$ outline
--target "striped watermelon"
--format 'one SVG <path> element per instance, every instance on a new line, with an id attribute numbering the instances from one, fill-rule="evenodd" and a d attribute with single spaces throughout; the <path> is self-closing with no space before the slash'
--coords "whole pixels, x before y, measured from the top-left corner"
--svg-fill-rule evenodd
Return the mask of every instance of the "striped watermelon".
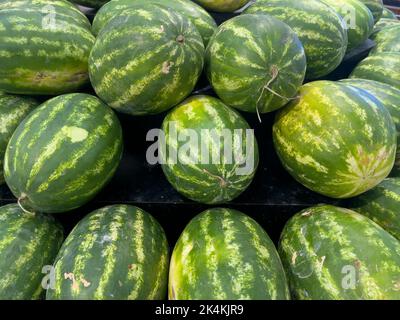
<path id="1" fill-rule="evenodd" d="M 376 45 L 370 54 L 374 54 L 382 52 L 396 52 L 400 53 L 400 24 L 399 25 L 388 28 L 386 28 L 381 32 L 376 33 L 373 38 L 376 43 Z"/>
<path id="2" fill-rule="evenodd" d="M 165 135 L 165 148 L 161 146 L 159 150 L 163 170 L 168 180 L 176 190 L 189 199 L 203 203 L 210 204 L 225 203 L 239 196 L 250 184 L 255 174 L 259 159 L 257 142 L 248 124 L 240 114 L 226 106 L 218 99 L 206 96 L 195 96 L 188 99 L 170 112 L 163 121 L 162 128 Z M 187 141 L 187 135 L 191 133 L 186 130 L 190 130 L 197 136 Z M 208 158 L 204 156 L 203 149 L 207 152 Z M 226 139 L 226 133 L 231 136 Z M 175 160 L 174 154 L 179 155 Z"/>
<path id="3" fill-rule="evenodd" d="M 114 17 L 128 8 L 134 5 L 142 5 L 148 3 L 163 5 L 168 7 L 189 18 L 196 27 L 201 35 L 205 46 L 207 46 L 209 40 L 217 27 L 216 23 L 209 13 L 206 12 L 203 8 L 189 0 L 176 0 L 172 1 L 168 0 L 113 0 L 100 9 L 96 15 L 93 22 L 92 31 L 96 36 L 104 26 Z"/>
<path id="4" fill-rule="evenodd" d="M 367 91 L 371 94 L 375 96 L 386 108 L 389 111 L 396 126 L 398 139 L 396 161 L 395 166 L 390 175 L 399 176 L 400 178 L 400 90 L 397 89 L 389 85 L 383 83 L 370 80 L 358 79 L 347 79 L 341 81 L 343 82 Z"/>
<path id="5" fill-rule="evenodd" d="M 347 50 L 348 52 L 362 45 L 368 38 L 372 32 L 374 27 L 374 18 L 370 10 L 362 3 L 358 0 L 321 0 L 325 3 L 330 6 L 340 15 L 341 15 L 345 22 L 348 35 L 348 46 Z"/>
<path id="6" fill-rule="evenodd" d="M 285 274 L 281 262 L 274 245 L 267 234 L 258 223 L 246 215 L 236 210 L 219 208 L 205 211 L 194 218 L 186 227 L 175 246 L 171 259 L 169 281 L 169 298 L 173 300 L 243 300 L 247 299 L 262 300 L 285 300 L 290 298 Z"/>
<path id="7" fill-rule="evenodd" d="M 7 145 L 14 131 L 22 120 L 38 105 L 38 102 L 31 98 L 20 96 L 5 94 L 0 92 L 0 184 L 4 183 L 3 170 L 3 161 Z"/>
<path id="8" fill-rule="evenodd" d="M 157 221 L 148 213 L 136 207 L 127 205 L 113 205 L 96 210 L 81 220 L 66 239 L 55 261 L 55 285 L 53 290 L 47 290 L 47 300 L 70 300 L 74 299 L 93 300 L 139 300 L 161 299 L 165 298 L 167 291 L 167 286 L 169 251 L 167 240 L 164 231 Z"/>
<path id="9" fill-rule="evenodd" d="M 214 89 L 223 102 L 232 107 L 245 111 L 266 113 L 280 108 L 296 95 L 304 80 L 306 69 L 306 59 L 303 46 L 294 32 L 287 25 L 271 16 L 263 15 L 245 14 L 231 19 L 221 25 L 212 38 L 206 52 L 206 69 L 208 78 Z M 275 52 L 274 48 L 280 48 Z"/>
<path id="10" fill-rule="evenodd" d="M 47 285 L 43 280 L 48 273 L 46 266 L 51 266 L 63 241 L 63 232 L 62 227 L 51 217 L 40 213 L 33 214 L 25 213 L 16 203 L 0 207 L 0 219 L 1 223 L 0 234 L 0 300 L 25 300 L 38 299 L 43 297 L 44 289 L 43 284 Z"/>
<path id="11" fill-rule="evenodd" d="M 383 4 L 383 0 L 359 0 L 362 2 L 369 8 L 373 15 L 375 22 L 375 23 L 379 21 L 383 14 L 383 8 L 384 8 Z"/>
<path id="12" fill-rule="evenodd" d="M 388 178 L 376 187 L 368 192 L 356 198 L 351 199 L 347 204 L 348 207 L 370 218 L 395 237 L 400 241 L 400 178 Z"/>
<path id="13" fill-rule="evenodd" d="M 14 133 L 7 147 L 4 163 L 4 177 L 11 190 L 26 210 L 45 212 L 64 212 L 78 207 L 92 199 L 112 177 L 119 163 L 122 153 L 122 131 L 118 119 L 112 111 L 98 99 L 86 94 L 69 94 L 53 98 L 34 110 L 18 127 Z"/>
<path id="14" fill-rule="evenodd" d="M 93 8 L 99 8 L 109 1 L 110 0 L 70 0 L 71 2 L 88 7 Z"/>
<path id="15" fill-rule="evenodd" d="M 388 84 L 400 90 L 400 52 L 381 52 L 370 56 L 359 63 L 357 67 L 353 71 L 350 76 L 350 78 L 359 78 L 378 81 Z"/>
<path id="16" fill-rule="evenodd" d="M 1 41 L 0 56 L 0 90 L 10 93 L 23 94 L 56 95 L 74 91 L 89 82 L 88 71 L 88 57 L 95 40 L 90 31 L 90 24 L 86 17 L 72 4 L 66 1 L 56 0 L 9 0 L 0 2 L 0 37 Z"/>
<path id="17" fill-rule="evenodd" d="M 374 36 L 380 31 L 389 27 L 396 26 L 400 25 L 400 20 L 396 20 L 384 18 L 383 18 L 379 20 L 377 24 L 375 24 L 374 30 L 372 35 L 371 38 L 373 39 Z"/>
<path id="18" fill-rule="evenodd" d="M 89 71 L 92 84 L 99 97 L 109 105 L 118 111 L 134 115 L 155 114 L 162 112 L 174 106 L 183 100 L 193 89 L 202 71 L 204 55 L 204 47 L 201 36 L 194 25 L 185 17 L 165 7 L 152 4 L 131 7 L 112 19 L 103 29 L 97 38 L 89 59 Z"/>
<path id="19" fill-rule="evenodd" d="M 319 81 L 304 85 L 301 90 L 299 99 L 291 103 L 278 114 L 273 129 L 273 135 L 275 148 L 284 166 L 295 179 L 313 191 L 334 198 L 347 198 L 356 196 L 374 187 L 388 176 L 393 167 L 396 153 L 396 129 L 389 113 L 380 102 L 367 92 L 348 85 L 327 81 Z"/>
<path id="20" fill-rule="evenodd" d="M 281 236 L 279 250 L 282 261 L 288 276 L 291 290 L 293 295 L 296 299 L 317 300 L 357 300 L 400 299 L 400 242 L 369 219 L 353 211 L 328 205 L 323 205 L 304 210 L 297 214 L 287 223 Z"/>
<path id="21" fill-rule="evenodd" d="M 249 0 L 193 0 L 208 10 L 218 12 L 233 12 L 241 8 L 249 2 Z"/>
<path id="22" fill-rule="evenodd" d="M 385 7 L 384 6 L 382 17 L 380 20 L 385 19 L 392 19 L 397 20 L 396 14 L 392 11 L 389 9 Z"/>
<path id="23" fill-rule="evenodd" d="M 340 16 L 331 8 L 325 4 L 317 0 L 269 0 L 267 1 L 263 0 L 255 3 L 245 10 L 245 13 L 262 13 L 271 15 L 281 20 L 289 25 L 296 33 L 304 46 L 307 57 L 307 78 L 312 79 L 318 78 L 326 75 L 335 69 L 341 63 L 346 52 L 348 41 L 344 22 Z"/>

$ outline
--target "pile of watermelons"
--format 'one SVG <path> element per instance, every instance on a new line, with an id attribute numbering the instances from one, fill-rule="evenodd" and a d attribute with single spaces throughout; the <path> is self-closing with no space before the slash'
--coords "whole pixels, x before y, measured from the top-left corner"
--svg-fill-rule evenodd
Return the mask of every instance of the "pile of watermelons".
<path id="1" fill-rule="evenodd" d="M 400 299 L 400 154 L 397 150 L 400 127 L 400 21 L 377 0 L 261 0 L 254 3 L 243 0 L 152 0 L 72 1 L 99 9 L 92 24 L 76 4 L 63 0 L 2 0 L 0 4 L 0 183 L 6 183 L 15 197 L 15 203 L 0 207 L 0 299 L 165 299 L 193 299 Z M 214 207 L 197 216 L 186 226 L 176 244 L 168 242 L 162 227 L 149 213 L 133 205 L 121 204 L 100 208 L 88 214 L 65 239 L 58 217 L 89 202 L 112 178 L 121 160 L 124 132 L 116 113 L 123 113 L 135 117 L 157 114 L 168 111 L 161 128 L 164 136 L 159 142 L 159 159 L 166 179 L 185 198 Z M 322 205 L 303 210 L 291 218 L 283 230 L 277 250 L 267 234 L 255 220 L 237 210 L 220 208 L 237 197 L 251 184 L 260 161 L 257 142 L 243 113 L 262 114 L 276 112 L 272 130 L 275 149 L 284 168 L 300 183 L 314 192 L 340 201 L 341 207 Z M 376 43 L 369 56 L 355 67 L 349 79 L 338 81 L 321 80 L 338 68 L 345 56 L 360 48 L 369 38 Z M 202 74 L 206 75 L 215 95 L 191 95 Z M 232 12 L 245 6 L 244 10 L 218 27 L 209 12 Z"/>

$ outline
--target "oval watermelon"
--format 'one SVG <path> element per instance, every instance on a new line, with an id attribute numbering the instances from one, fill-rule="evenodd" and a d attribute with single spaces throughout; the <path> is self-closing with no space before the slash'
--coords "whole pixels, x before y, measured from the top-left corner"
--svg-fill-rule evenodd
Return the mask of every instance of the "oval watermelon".
<path id="1" fill-rule="evenodd" d="M 0 91 L 0 184 L 4 183 L 3 168 L 3 161 L 7 145 L 13 133 L 19 124 L 39 103 L 32 98 L 2 93 Z"/>
<path id="2" fill-rule="evenodd" d="M 350 78 L 360 78 L 364 79 L 373 80 L 384 83 L 388 84 L 400 90 L 400 52 L 381 52 L 370 56 L 360 62 L 350 75 Z"/>
<path id="3" fill-rule="evenodd" d="M 372 13 L 374 18 L 375 22 L 376 23 L 380 20 L 383 14 L 383 8 L 384 8 L 383 4 L 383 0 L 359 0 L 362 2 L 367 6 Z"/>
<path id="4" fill-rule="evenodd" d="M 131 7 L 112 19 L 103 29 L 97 38 L 89 59 L 89 71 L 92 84 L 98 96 L 110 106 L 118 111 L 134 115 L 156 114 L 171 108 L 183 100 L 193 89 L 202 71 L 204 56 L 204 47 L 200 34 L 190 20 L 168 8 L 152 4 Z"/>
<path id="5" fill-rule="evenodd" d="M 364 215 L 371 219 L 399 240 L 400 240 L 400 178 L 387 178 L 375 188 L 360 196 L 349 200 L 346 204 L 347 207 Z"/>
<path id="6" fill-rule="evenodd" d="M 382 16 L 380 20 L 385 19 L 390 19 L 397 20 L 397 17 L 395 13 L 389 9 L 385 7 L 384 7 Z"/>
<path id="7" fill-rule="evenodd" d="M 264 15 L 245 14 L 231 19 L 221 25 L 212 38 L 206 52 L 206 71 L 209 80 L 214 89 L 223 102 L 230 106 L 244 111 L 266 113 L 280 108 L 286 104 L 296 95 L 305 78 L 306 66 L 306 59 L 303 46 L 294 32 L 284 23 L 270 16 Z"/>
<path id="8" fill-rule="evenodd" d="M 113 205 L 96 210 L 81 220 L 66 239 L 55 261 L 55 285 L 53 290 L 47 290 L 47 300 L 143 300 L 152 300 L 165 298 L 167 291 L 167 286 L 169 251 L 168 245 L 164 231 L 157 221 L 148 213 L 136 207 L 127 205 Z"/>
<path id="9" fill-rule="evenodd" d="M 70 0 L 70 2 L 71 2 L 88 7 L 93 8 L 99 8 L 105 4 L 106 3 L 110 1 L 108 0 Z"/>
<path id="10" fill-rule="evenodd" d="M 44 285 L 49 285 L 43 280 L 50 271 L 46 267 L 52 265 L 63 240 L 63 231 L 61 226 L 51 217 L 47 215 L 37 213 L 33 214 L 25 213 L 16 203 L 0 207 L 0 219 L 1 223 L 0 234 L 0 272 L 1 276 L 0 287 L 0 300 L 29 300 L 42 298 L 44 293 Z"/>
<path id="11" fill-rule="evenodd" d="M 327 81 L 319 81 L 304 85 L 301 90 L 299 99 L 291 103 L 277 115 L 273 128 L 273 137 L 276 151 L 283 165 L 296 180 L 315 192 L 334 198 L 347 198 L 356 196 L 374 187 L 387 177 L 392 169 L 395 161 L 397 136 L 395 126 L 389 113 L 380 102 L 366 91 L 344 84 Z"/>
<path id="12" fill-rule="evenodd" d="M 389 28 L 385 28 L 383 32 L 378 32 L 373 38 L 374 42 L 375 40 L 376 45 L 371 52 L 371 54 L 374 54 L 382 52 L 395 52 L 400 53 L 400 24 L 397 25 Z"/>
<path id="13" fill-rule="evenodd" d="M 290 26 L 297 34 L 305 49 L 307 57 L 307 79 L 313 79 L 318 78 L 326 75 L 335 69 L 342 61 L 346 52 L 348 41 L 344 22 L 340 16 L 331 8 L 325 4 L 317 0 L 270 0 L 266 1 L 259 1 L 249 7 L 244 13 L 269 14 L 281 20 Z"/>
<path id="14" fill-rule="evenodd" d="M 400 242 L 368 218 L 350 210 L 326 205 L 305 209 L 293 217 L 286 225 L 281 236 L 279 251 L 281 258 L 289 279 L 291 291 L 296 299 L 307 300 L 355 300 L 400 299 Z"/>
<path id="15" fill-rule="evenodd" d="M 371 36 L 372 40 L 376 34 L 380 32 L 380 31 L 389 27 L 396 26 L 400 25 L 400 20 L 396 20 L 392 19 L 383 18 L 379 20 L 377 24 L 375 24 L 374 30 Z"/>
<path id="16" fill-rule="evenodd" d="M 207 46 L 209 40 L 217 27 L 217 25 L 213 18 L 203 8 L 189 0 L 176 0 L 172 1 L 166 0 L 113 0 L 100 9 L 97 13 L 93 22 L 92 31 L 96 36 L 104 26 L 114 17 L 128 8 L 134 5 L 137 6 L 148 3 L 159 4 L 168 7 L 189 18 L 196 27 L 203 38 L 204 46 Z"/>
<path id="17" fill-rule="evenodd" d="M 193 0 L 208 10 L 218 12 L 233 12 L 241 8 L 249 2 L 249 0 Z"/>
<path id="18" fill-rule="evenodd" d="M 7 183 L 11 190 L 26 210 L 55 213 L 69 211 L 82 205 L 94 197 L 111 178 L 119 164 L 122 154 L 122 131 L 118 119 L 112 110 L 95 97 L 85 94 L 69 94 L 53 98 L 34 110 L 18 127 L 14 133 L 8 145 L 5 156 L 4 175 Z"/>
<path id="19" fill-rule="evenodd" d="M 171 259 L 169 279 L 169 299 L 174 300 L 243 300 L 247 299 L 264 300 L 285 300 L 290 298 L 286 278 L 281 262 L 274 245 L 267 234 L 258 223 L 246 215 L 236 210 L 219 208 L 207 210 L 195 217 L 186 227 L 175 246 Z"/>
<path id="20" fill-rule="evenodd" d="M 390 175 L 396 176 L 400 176 L 400 90 L 397 89 L 389 85 L 379 82 L 370 80 L 360 79 L 345 79 L 347 80 L 342 80 L 342 82 L 359 88 L 367 91 L 378 99 L 385 107 L 389 111 L 396 126 L 398 139 L 396 161 L 395 166 Z"/>
<path id="21" fill-rule="evenodd" d="M 19 0 L 17 1 L 1 1 L 0 6 L 0 36 L 1 40 L 0 61 L 0 90 L 10 93 L 38 95 L 58 95 L 76 90 L 89 82 L 88 69 L 88 57 L 95 40 L 90 31 L 90 24 L 86 17 L 72 4 L 66 1 L 56 0 Z"/>

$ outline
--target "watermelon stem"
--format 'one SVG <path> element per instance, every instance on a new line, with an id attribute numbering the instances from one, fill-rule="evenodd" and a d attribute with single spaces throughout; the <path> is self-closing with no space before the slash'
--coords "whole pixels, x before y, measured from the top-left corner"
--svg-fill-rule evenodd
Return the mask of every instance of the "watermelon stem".
<path id="1" fill-rule="evenodd" d="M 210 175 L 210 176 L 214 177 L 220 181 L 220 186 L 222 187 L 226 187 L 228 183 L 221 177 L 217 175 L 215 175 L 209 172 L 208 170 L 204 169 L 203 168 L 203 172 L 205 172 L 205 173 Z"/>
<path id="2" fill-rule="evenodd" d="M 17 203 L 19 207 L 20 207 L 22 211 L 28 214 L 35 214 L 32 212 L 27 210 L 22 206 L 21 201 L 25 200 L 26 198 L 27 200 L 27 195 L 23 193 L 17 200 Z"/>

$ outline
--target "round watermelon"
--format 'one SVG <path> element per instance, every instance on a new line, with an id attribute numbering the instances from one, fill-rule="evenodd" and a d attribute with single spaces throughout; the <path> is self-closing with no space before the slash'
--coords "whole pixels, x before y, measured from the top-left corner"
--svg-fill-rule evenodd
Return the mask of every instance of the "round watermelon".
<path id="1" fill-rule="evenodd" d="M 2 93 L 0 91 L 0 184 L 4 183 L 3 170 L 3 161 L 7 145 L 14 131 L 22 120 L 39 104 L 36 100 L 28 97 L 14 95 Z"/>
<path id="2" fill-rule="evenodd" d="M 0 90 L 10 93 L 38 95 L 58 95 L 64 93 L 73 92 L 89 82 L 88 69 L 88 57 L 95 40 L 90 30 L 90 24 L 87 18 L 70 2 L 58 0 L 19 0 L 17 1 L 1 1 L 0 6 L 0 37 L 1 41 L 0 60 Z"/>
<path id="3" fill-rule="evenodd" d="M 389 27 L 395 26 L 399 26 L 400 24 L 400 20 L 396 20 L 392 19 L 383 18 L 379 20 L 380 21 L 376 24 L 375 25 L 374 30 L 371 36 L 372 39 L 374 39 L 375 35 L 380 32 L 380 31 Z"/>
<path id="4" fill-rule="evenodd" d="M 43 298 L 44 290 L 51 280 L 48 278 L 51 273 L 51 267 L 63 240 L 63 231 L 61 226 L 50 216 L 38 213 L 32 214 L 24 212 L 17 204 L 10 204 L 0 208 L 0 219 L 1 223 L 0 234 L 0 273 L 1 277 L 0 286 L 0 300 L 30 300 Z"/>
<path id="5" fill-rule="evenodd" d="M 206 70 L 208 78 L 214 89 L 223 102 L 230 106 L 244 111 L 264 113 L 279 109 L 293 99 L 304 80 L 306 69 L 306 59 L 303 46 L 294 32 L 287 25 L 271 16 L 264 15 L 244 14 L 231 19 L 221 25 L 212 38 L 206 52 Z"/>
<path id="6" fill-rule="evenodd" d="M 105 4 L 106 3 L 110 1 L 108 0 L 70 0 L 71 2 L 88 7 L 93 8 L 99 8 Z"/>
<path id="7" fill-rule="evenodd" d="M 258 223 L 246 215 L 238 211 L 230 209 L 217 208 L 208 210 L 198 215 L 187 225 L 175 246 L 170 263 L 169 286 L 169 299 L 177 300 L 286 300 L 290 298 L 286 277 L 279 257 L 274 245 L 267 234 Z"/>
<path id="8" fill-rule="evenodd" d="M 199 202 L 209 204 L 225 203 L 239 196 L 250 184 L 255 174 L 259 159 L 257 142 L 248 124 L 240 114 L 225 105 L 218 99 L 206 96 L 194 96 L 185 101 L 170 112 L 163 121 L 162 130 L 165 136 L 163 143 L 159 144 L 159 152 L 163 170 L 168 180 L 176 190 L 189 199 Z"/>
<path id="9" fill-rule="evenodd" d="M 277 115 L 273 128 L 273 135 L 275 147 L 283 165 L 294 178 L 308 188 L 318 193 L 334 198 L 348 198 L 356 196 L 374 187 L 387 177 L 392 169 L 395 161 L 397 136 L 395 126 L 389 113 L 380 102 L 366 91 L 344 84 L 327 81 L 318 81 L 304 85 L 300 91 L 300 98 L 290 104 Z"/>
<path id="10" fill-rule="evenodd" d="M 201 35 L 205 46 L 207 46 L 209 40 L 217 27 L 216 23 L 209 13 L 208 13 L 200 6 L 189 0 L 176 0 L 172 1 L 168 0 L 113 0 L 100 9 L 97 13 L 93 22 L 92 31 L 96 36 L 104 26 L 114 17 L 134 5 L 141 6 L 145 4 L 150 3 L 166 6 L 189 18 L 196 27 Z"/>
<path id="11" fill-rule="evenodd" d="M 390 113 L 394 122 L 396 126 L 398 139 L 396 161 L 395 166 L 391 173 L 391 175 L 400 177 L 400 90 L 397 89 L 389 85 L 379 82 L 370 80 L 360 79 L 345 79 L 347 80 L 342 80 L 342 82 L 356 87 L 367 91 L 380 101 Z"/>
<path id="12" fill-rule="evenodd" d="M 390 19 L 397 20 L 397 17 L 395 13 L 389 9 L 385 7 L 384 7 L 382 16 L 380 20 L 385 19 Z"/>
<path id="13" fill-rule="evenodd" d="M 358 0 L 321 0 L 325 3 L 330 6 L 343 18 L 345 22 L 348 35 L 348 46 L 347 50 L 348 52 L 362 45 L 368 38 L 372 32 L 374 27 L 374 18 L 370 10 L 362 3 Z"/>
<path id="14" fill-rule="evenodd" d="M 383 10 L 384 8 L 383 4 L 383 0 L 359 0 L 362 2 L 369 8 L 373 15 L 375 22 L 375 23 L 379 21 L 383 14 Z"/>
<path id="15" fill-rule="evenodd" d="M 333 71 L 342 61 L 346 53 L 348 42 L 347 33 L 345 29 L 345 24 L 341 17 L 331 8 L 318 0 L 267 0 L 269 1 L 262 0 L 255 3 L 245 10 L 245 13 L 267 14 L 275 17 L 289 25 L 297 34 L 305 49 L 307 60 L 307 79 L 313 79 L 318 78 L 326 75 Z"/>
<path id="16" fill-rule="evenodd" d="M 97 38 L 89 59 L 89 71 L 92 84 L 98 96 L 110 106 L 118 111 L 134 115 L 156 114 L 171 108 L 180 102 L 191 93 L 202 71 L 204 56 L 204 47 L 201 36 L 189 19 L 175 12 L 168 8 L 152 4 L 140 6 L 135 6 L 125 10 L 111 20 L 103 29 Z"/>
<path id="17" fill-rule="evenodd" d="M 69 211 L 84 204 L 94 197 L 111 178 L 118 166 L 122 155 L 122 130 L 118 119 L 110 108 L 95 97 L 87 94 L 67 94 L 51 99 L 37 108 L 26 117 L 15 131 L 7 147 L 4 163 L 4 174 L 7 184 L 24 209 L 28 211 L 50 212 L 52 213 Z"/>
<path id="18" fill-rule="evenodd" d="M 233 12 L 241 8 L 249 2 L 249 0 L 193 0 L 196 2 L 206 9 L 211 11 L 220 12 Z"/>
<path id="19" fill-rule="evenodd" d="M 346 203 L 348 207 L 368 217 L 374 221 L 388 232 L 390 233 L 399 240 L 400 240 L 400 178 L 387 178 L 383 182 L 373 189 L 358 197 L 351 199 Z"/>
<path id="20" fill-rule="evenodd" d="M 395 52 L 400 53 L 400 24 L 396 25 L 398 26 L 386 27 L 382 32 L 378 32 L 373 38 L 376 44 L 376 45 L 371 52 L 371 54 L 374 54 L 382 52 Z"/>
<path id="21" fill-rule="evenodd" d="M 279 252 L 289 280 L 291 292 L 296 300 L 400 300 L 400 242 L 391 235 L 369 219 L 353 211 L 328 205 L 322 205 L 304 210 L 293 217 L 286 225 L 282 233 L 279 248 Z"/>
<path id="22" fill-rule="evenodd" d="M 166 298 L 168 273 L 169 251 L 168 244 L 164 231 L 157 221 L 148 213 L 136 207 L 127 205 L 113 205 L 96 210 L 81 220 L 69 235 L 60 250 L 54 264 L 55 268 L 55 284 L 53 289 L 48 289 L 46 297 L 49 300 L 158 300 Z"/>
<path id="23" fill-rule="evenodd" d="M 381 52 L 370 56 L 359 63 L 353 71 L 350 76 L 350 78 L 359 78 L 378 81 L 388 84 L 400 90 L 400 52 Z"/>

